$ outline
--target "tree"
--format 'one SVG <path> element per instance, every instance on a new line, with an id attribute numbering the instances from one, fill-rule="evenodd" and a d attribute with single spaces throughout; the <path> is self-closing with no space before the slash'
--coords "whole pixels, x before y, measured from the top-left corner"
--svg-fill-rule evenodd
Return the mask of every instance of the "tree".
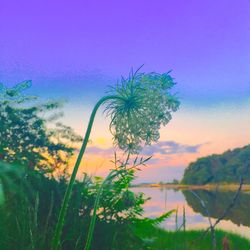
<path id="1" fill-rule="evenodd" d="M 58 122 L 54 126 L 53 128 L 48 129 L 48 123 L 55 121 L 63 114 L 59 112 L 55 113 L 63 104 L 57 101 L 52 101 L 43 103 L 39 103 L 39 98 L 34 96 L 26 95 L 22 93 L 31 87 L 31 81 L 26 81 L 7 89 L 2 83 L 0 87 L 0 160 L 1 160 L 11 163 L 25 165 L 33 169 L 38 169 L 44 173 L 54 176 L 56 173 L 61 176 L 66 174 L 69 160 L 74 152 L 76 143 L 81 142 L 81 137 L 74 133 L 72 129 Z"/>
<path id="2" fill-rule="evenodd" d="M 186 184 L 196 184 L 201 185 L 211 183 L 238 183 L 242 176 L 245 183 L 250 183 L 250 144 L 241 148 L 237 148 L 233 150 L 229 150 L 219 155 L 212 155 L 198 159 L 196 162 L 192 163 L 185 169 L 184 176 L 182 182 Z"/>
<path id="3" fill-rule="evenodd" d="M 175 184 L 179 184 L 179 181 L 177 179 L 173 179 L 172 183 Z"/>

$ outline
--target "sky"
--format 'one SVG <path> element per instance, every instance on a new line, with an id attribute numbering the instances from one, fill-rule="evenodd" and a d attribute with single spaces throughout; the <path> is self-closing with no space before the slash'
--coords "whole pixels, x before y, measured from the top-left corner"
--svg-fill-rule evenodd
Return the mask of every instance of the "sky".
<path id="1" fill-rule="evenodd" d="M 85 0 L 61 1 L 2 0 L 0 4 L 0 82 L 10 86 L 25 80 L 31 79 L 33 83 L 31 92 L 47 99 L 56 98 L 69 100 L 65 106 L 63 122 L 73 127 L 79 134 L 84 135 L 89 115 L 94 104 L 105 92 L 108 85 L 115 84 L 122 76 L 127 76 L 131 68 L 135 69 L 143 65 L 142 71 L 163 73 L 172 70 L 171 74 L 177 83 L 175 90 L 181 101 L 180 110 L 174 114 L 171 122 L 161 130 L 161 137 L 158 143 L 144 149 L 142 153 L 145 157 L 153 153 L 153 158 L 145 169 L 138 174 L 138 181 L 168 181 L 174 178 L 180 179 L 186 166 L 198 158 L 249 144 L 250 128 L 250 0 L 222 0 L 218 1 L 206 0 L 175 1 L 165 0 L 89 1 Z M 112 167 L 110 160 L 113 156 L 112 137 L 108 130 L 109 120 L 99 111 L 93 130 L 87 153 L 80 170 L 100 175 L 106 174 L 108 169 Z"/>

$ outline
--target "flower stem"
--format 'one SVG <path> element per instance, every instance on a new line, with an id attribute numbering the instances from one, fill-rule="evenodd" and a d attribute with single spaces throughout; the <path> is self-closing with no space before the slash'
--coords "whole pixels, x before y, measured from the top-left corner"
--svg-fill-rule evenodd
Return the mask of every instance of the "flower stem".
<path id="1" fill-rule="evenodd" d="M 60 211 L 58 220 L 52 243 L 52 250 L 58 250 L 60 247 L 60 240 L 65 219 L 73 187 L 76 177 L 80 164 L 88 143 L 95 116 L 98 109 L 103 103 L 109 100 L 114 99 L 120 99 L 121 97 L 110 95 L 112 96 L 106 96 L 100 99 L 96 104 L 91 114 L 87 129 L 85 135 L 80 151 L 71 176 L 70 179 L 69 183 L 66 190 L 63 201 Z"/>
<path id="2" fill-rule="evenodd" d="M 97 211 L 99 207 L 99 205 L 101 194 L 106 183 L 111 177 L 113 173 L 112 170 L 109 175 L 104 179 L 98 190 L 96 199 L 95 200 L 94 206 L 93 213 L 90 224 L 89 230 L 88 232 L 86 244 L 84 250 L 89 250 L 91 245 L 91 242 L 93 238 L 94 229 L 97 215 Z M 113 177 L 115 177 L 114 175 Z"/>
<path id="3" fill-rule="evenodd" d="M 91 243 L 93 238 L 94 231 L 96 220 L 97 215 L 97 211 L 99 207 L 100 200 L 103 189 L 106 183 L 107 182 L 112 180 L 116 177 L 122 172 L 120 171 L 114 170 L 113 169 L 103 181 L 98 190 L 94 205 L 93 214 L 91 220 L 87 237 L 87 239 L 84 250 L 90 250 Z M 124 166 L 125 166 L 125 170 L 128 163 L 130 155 L 130 153 L 128 153 Z"/>

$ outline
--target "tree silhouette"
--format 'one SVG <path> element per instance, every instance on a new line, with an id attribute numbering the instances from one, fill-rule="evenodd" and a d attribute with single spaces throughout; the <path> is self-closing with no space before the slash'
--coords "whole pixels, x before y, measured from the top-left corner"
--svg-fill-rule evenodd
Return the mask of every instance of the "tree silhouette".
<path id="1" fill-rule="evenodd" d="M 53 127 L 49 129 L 47 125 L 50 121 L 54 123 L 62 114 L 56 110 L 62 106 L 62 103 L 57 101 L 49 101 L 41 104 L 38 97 L 27 95 L 23 93 L 31 87 L 31 81 L 26 81 L 16 85 L 12 88 L 8 88 L 1 84 L 0 89 L 0 160 L 12 163 L 25 165 L 33 169 L 37 169 L 52 176 L 56 174 L 65 175 L 68 165 L 68 161 L 74 152 L 76 143 L 81 141 L 81 137 L 74 133 L 71 128 L 60 123 L 59 122 L 55 123 Z"/>

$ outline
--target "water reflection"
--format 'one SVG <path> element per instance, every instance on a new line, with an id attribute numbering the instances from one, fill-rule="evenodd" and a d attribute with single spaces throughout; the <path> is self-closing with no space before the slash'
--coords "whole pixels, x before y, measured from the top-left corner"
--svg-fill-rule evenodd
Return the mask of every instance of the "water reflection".
<path id="1" fill-rule="evenodd" d="M 165 189 L 144 187 L 142 188 L 134 188 L 134 192 L 143 192 L 146 196 L 152 198 L 145 205 L 145 216 L 154 217 L 161 215 L 162 213 L 178 207 L 178 226 L 182 225 L 182 212 L 184 205 L 186 212 L 186 224 L 188 229 L 197 229 L 206 228 L 209 226 L 206 214 L 198 199 L 189 191 L 184 191 Z M 250 194 L 246 193 L 241 193 L 238 201 L 235 207 L 230 212 L 222 222 L 216 227 L 219 228 L 237 233 L 249 238 L 250 238 Z M 214 221 L 223 213 L 225 209 L 232 200 L 235 193 L 233 192 L 226 192 L 198 190 L 195 191 L 204 202 L 205 202 L 213 221 Z M 173 231 L 176 227 L 175 215 L 163 222 L 162 227 Z"/>
<path id="2" fill-rule="evenodd" d="M 209 212 L 211 217 L 216 218 L 220 217 L 228 206 L 232 201 L 235 195 L 235 192 L 224 192 L 214 191 L 198 190 L 194 192 L 204 201 Z M 225 218 L 225 220 L 229 220 L 238 226 L 242 225 L 250 227 L 250 207 L 249 209 L 250 201 L 250 194 L 246 193 L 241 193 L 235 205 L 229 212 Z M 194 211 L 199 213 L 205 216 L 207 215 L 205 209 L 201 205 L 201 204 L 193 194 L 189 191 L 182 191 L 185 197 L 187 204 L 192 207 Z"/>

